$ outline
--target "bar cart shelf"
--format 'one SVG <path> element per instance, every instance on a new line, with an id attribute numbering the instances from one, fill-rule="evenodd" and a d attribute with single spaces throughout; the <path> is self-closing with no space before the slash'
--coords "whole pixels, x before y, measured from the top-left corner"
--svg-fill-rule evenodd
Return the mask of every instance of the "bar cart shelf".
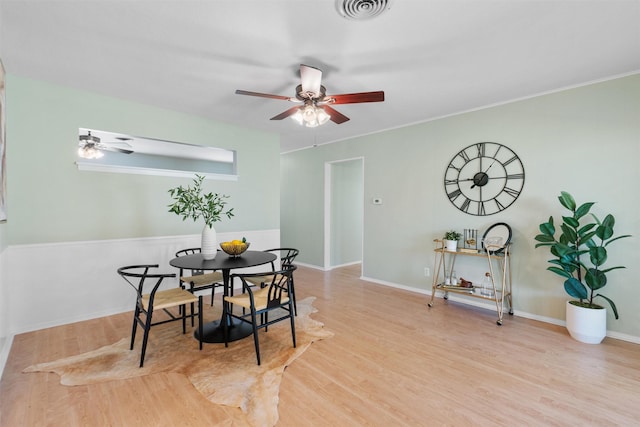
<path id="1" fill-rule="evenodd" d="M 498 319 L 496 323 L 501 327 L 506 303 L 509 315 L 513 315 L 511 272 L 510 260 L 511 244 L 494 247 L 488 244 L 483 252 L 450 251 L 446 249 L 443 240 L 435 239 L 436 248 L 434 250 L 435 254 L 434 271 L 431 298 L 428 304 L 430 308 L 434 306 L 434 299 L 438 291 L 444 292 L 443 298 L 447 300 L 450 294 L 454 294 L 491 301 L 495 303 Z M 493 296 L 480 295 L 478 286 L 471 288 L 453 285 L 447 285 L 441 281 L 440 273 L 449 278 L 453 272 L 457 256 L 469 257 L 483 257 L 487 259 L 493 291 Z M 493 273 L 499 271 L 499 277 Z"/>

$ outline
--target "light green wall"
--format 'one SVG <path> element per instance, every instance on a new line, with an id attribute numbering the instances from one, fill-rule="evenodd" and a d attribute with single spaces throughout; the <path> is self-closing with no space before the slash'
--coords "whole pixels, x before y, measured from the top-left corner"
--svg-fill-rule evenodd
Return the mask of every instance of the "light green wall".
<path id="1" fill-rule="evenodd" d="M 562 213 L 556 198 L 561 190 L 572 192 L 579 202 L 596 201 L 594 212 L 598 214 L 612 213 L 617 217 L 617 232 L 634 236 L 610 246 L 610 258 L 615 265 L 627 265 L 627 269 L 613 272 L 604 293 L 615 300 L 621 315 L 621 320 L 609 320 L 608 329 L 640 337 L 640 300 L 637 287 L 640 226 L 640 192 L 637 187 L 640 177 L 640 74 L 626 77 L 350 140 L 286 154 L 282 158 L 282 204 L 291 213 L 282 215 L 282 243 L 301 249 L 300 262 L 322 266 L 323 226 L 323 168 L 325 162 L 364 156 L 365 202 L 376 196 L 384 199 L 382 206 L 365 203 L 363 275 L 374 279 L 424 289 L 430 288 L 430 278 L 424 277 L 424 267 L 433 267 L 433 238 L 440 238 L 446 229 L 477 228 L 482 233 L 494 222 L 507 222 L 514 230 L 513 260 L 515 309 L 542 317 L 564 319 L 565 295 L 560 278 L 546 271 L 548 255 L 542 250 L 534 250 L 533 238 L 538 232 L 537 225 L 552 214 L 557 216 Z M 493 141 L 509 146 L 523 159 L 526 175 L 523 193 L 513 205 L 501 213 L 486 217 L 467 215 L 454 208 L 446 197 L 443 186 L 444 169 L 453 155 L 466 146 L 480 141 Z M 483 265 L 456 265 L 457 274 L 470 280 L 479 280 Z"/>
<path id="2" fill-rule="evenodd" d="M 7 238 L 10 245 L 20 244 L 193 234 L 201 231 L 203 225 L 190 221 L 184 222 L 177 216 L 167 211 L 167 205 L 171 202 L 167 190 L 180 184 L 187 185 L 192 179 L 107 173 L 79 172 L 75 166 L 79 126 L 133 135 L 238 150 L 238 182 L 205 180 L 205 190 L 230 194 L 229 206 L 234 206 L 235 218 L 215 224 L 218 231 L 278 229 L 280 221 L 279 205 L 271 201 L 279 199 L 279 178 L 265 171 L 262 165 L 270 163 L 276 171 L 280 160 L 278 136 L 273 134 L 258 132 L 158 108 L 58 86 L 9 74 L 7 84 L 7 103 L 8 217 Z"/>

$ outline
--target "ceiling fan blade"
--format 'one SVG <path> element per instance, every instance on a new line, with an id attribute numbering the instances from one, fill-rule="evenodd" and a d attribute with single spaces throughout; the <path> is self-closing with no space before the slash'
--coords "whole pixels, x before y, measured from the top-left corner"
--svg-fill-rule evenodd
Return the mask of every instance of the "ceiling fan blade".
<path id="1" fill-rule="evenodd" d="M 270 120 L 281 120 L 285 118 L 289 117 L 296 113 L 300 108 L 301 107 L 295 106 L 271 118 Z"/>
<path id="2" fill-rule="evenodd" d="M 273 99 L 285 100 L 295 102 L 299 102 L 297 99 L 279 95 L 266 94 L 262 93 L 248 91 L 242 90 L 236 90 L 235 92 L 236 94 L 254 96 Z"/>
<path id="3" fill-rule="evenodd" d="M 113 151 L 116 151 L 125 154 L 131 154 L 135 152 L 131 150 L 127 150 L 118 148 L 112 148 Z"/>
<path id="4" fill-rule="evenodd" d="M 125 154 L 130 154 L 134 153 L 134 151 L 105 145 L 101 144 L 95 147 L 101 150 L 108 151 L 117 152 Z"/>
<path id="5" fill-rule="evenodd" d="M 320 95 L 321 86 L 322 72 L 320 69 L 302 64 L 301 63 L 300 68 L 301 85 L 303 92 L 313 94 L 313 97 L 316 97 Z"/>
<path id="6" fill-rule="evenodd" d="M 330 120 L 337 124 L 341 124 L 351 119 L 336 110 L 326 105 L 322 107 L 326 113 L 330 116 Z"/>
<path id="7" fill-rule="evenodd" d="M 132 145 L 126 142 L 120 141 L 101 141 L 98 145 L 110 148 L 119 148 L 123 149 L 132 148 Z"/>
<path id="8" fill-rule="evenodd" d="M 328 95 L 319 103 L 336 104 L 350 104 L 357 103 L 376 102 L 380 102 L 384 101 L 384 91 L 375 91 L 373 92 L 367 92 L 346 94 L 332 95 Z"/>

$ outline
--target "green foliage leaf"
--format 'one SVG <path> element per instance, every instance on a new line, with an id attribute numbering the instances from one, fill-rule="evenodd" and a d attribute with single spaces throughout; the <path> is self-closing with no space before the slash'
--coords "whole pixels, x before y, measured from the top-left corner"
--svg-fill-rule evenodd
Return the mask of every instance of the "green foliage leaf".
<path id="1" fill-rule="evenodd" d="M 597 245 L 596 244 L 592 239 L 594 235 L 595 237 L 595 230 L 594 232 L 590 232 L 585 234 L 585 235 L 579 237 L 579 240 L 580 244 L 583 244 L 590 248 Z"/>
<path id="2" fill-rule="evenodd" d="M 536 236 L 535 235 L 535 240 L 541 242 L 547 243 L 551 243 L 555 242 L 555 239 L 551 236 L 544 234 L 540 234 Z"/>
<path id="3" fill-rule="evenodd" d="M 594 268 L 587 269 L 585 276 L 585 281 L 587 285 L 590 289 L 595 290 L 599 289 L 605 286 L 607 282 L 607 278 L 605 273 L 601 271 Z"/>
<path id="4" fill-rule="evenodd" d="M 578 240 L 577 235 L 577 233 L 575 229 L 569 226 L 565 223 L 564 222 L 561 226 L 561 227 L 563 234 L 567 240 L 567 243 L 571 242 L 575 242 Z"/>
<path id="5" fill-rule="evenodd" d="M 612 267 L 605 269 L 600 270 L 604 273 L 607 273 L 613 270 L 619 269 L 623 269 L 627 267 L 624 266 L 614 266 L 616 267 Z"/>
<path id="6" fill-rule="evenodd" d="M 555 228 L 553 219 L 554 218 L 550 217 L 548 222 L 547 223 L 543 223 L 539 225 L 539 228 L 542 234 L 550 236 L 554 236 L 555 232 Z"/>
<path id="7" fill-rule="evenodd" d="M 575 298 L 582 299 L 588 299 L 588 293 L 586 287 L 579 281 L 575 278 L 572 277 L 564 282 L 564 287 L 566 292 L 571 296 Z"/>
<path id="8" fill-rule="evenodd" d="M 573 217 L 563 216 L 563 222 L 573 228 L 576 229 L 579 227 L 579 221 Z"/>
<path id="9" fill-rule="evenodd" d="M 586 234 L 588 231 L 593 229 L 598 224 L 592 223 L 588 223 L 578 229 L 578 235 L 582 236 Z"/>
<path id="10" fill-rule="evenodd" d="M 612 214 L 608 214 L 602 222 L 602 225 L 613 229 L 615 225 L 615 219 Z"/>
<path id="11" fill-rule="evenodd" d="M 561 257 L 572 254 L 574 250 L 571 246 L 564 244 L 558 243 L 553 246 L 551 251 L 555 256 L 560 257 Z"/>
<path id="12" fill-rule="evenodd" d="M 566 278 L 570 278 L 572 277 L 571 273 L 565 271 L 564 269 L 556 267 L 551 266 L 547 268 L 547 270 Z"/>
<path id="13" fill-rule="evenodd" d="M 603 224 L 597 227 L 595 233 L 597 237 L 604 241 L 610 239 L 613 235 L 614 231 L 612 227 Z"/>
<path id="14" fill-rule="evenodd" d="M 577 208 L 574 215 L 576 219 L 580 219 L 581 218 L 588 213 L 590 209 L 595 203 L 593 202 L 588 202 L 581 205 L 581 206 Z"/>
<path id="15" fill-rule="evenodd" d="M 573 212 L 576 208 L 576 203 L 574 199 L 568 192 L 562 191 L 560 196 L 558 198 L 561 204 L 566 208 Z"/>
<path id="16" fill-rule="evenodd" d="M 596 267 L 598 267 L 606 262 L 607 258 L 607 250 L 602 246 L 596 246 L 591 248 L 590 248 L 589 252 L 590 258 L 591 263 Z"/>
<path id="17" fill-rule="evenodd" d="M 603 245 L 606 246 L 615 241 L 619 239 L 631 237 L 631 235 L 620 235 L 622 236 L 618 236 L 612 239 L 607 241 L 607 242 Z"/>
<path id="18" fill-rule="evenodd" d="M 613 312 L 616 319 L 619 319 L 619 316 L 617 308 L 615 304 L 612 300 L 605 296 L 601 294 L 596 294 L 595 297 L 600 297 L 604 299 L 609 303 L 611 307 Z"/>

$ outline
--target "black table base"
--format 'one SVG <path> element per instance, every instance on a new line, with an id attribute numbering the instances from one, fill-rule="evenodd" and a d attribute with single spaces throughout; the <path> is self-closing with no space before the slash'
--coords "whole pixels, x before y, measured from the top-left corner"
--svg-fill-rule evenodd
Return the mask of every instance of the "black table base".
<path id="1" fill-rule="evenodd" d="M 203 337 L 202 341 L 206 343 L 224 343 L 224 330 L 220 323 L 220 321 L 218 320 L 203 325 Z M 253 333 L 252 326 L 248 323 L 239 321 L 234 319 L 229 328 L 229 342 L 239 340 L 249 336 Z M 198 340 L 198 329 L 196 328 L 194 336 Z"/>
<path id="2" fill-rule="evenodd" d="M 277 259 L 277 255 L 271 252 L 255 251 L 247 251 L 240 256 L 234 257 L 230 257 L 218 250 L 217 256 L 211 260 L 204 260 L 201 253 L 198 253 L 177 257 L 170 261 L 170 265 L 180 269 L 181 276 L 184 269 L 191 270 L 202 270 L 211 271 L 218 270 L 222 271 L 225 290 L 224 295 L 229 295 L 230 287 L 230 278 L 231 270 L 251 267 L 271 263 Z M 224 331 L 219 320 L 203 325 L 203 342 L 210 343 L 224 343 Z M 250 324 L 234 319 L 229 328 L 229 341 L 235 341 L 250 336 L 253 331 Z M 197 329 L 194 337 L 198 338 Z"/>

